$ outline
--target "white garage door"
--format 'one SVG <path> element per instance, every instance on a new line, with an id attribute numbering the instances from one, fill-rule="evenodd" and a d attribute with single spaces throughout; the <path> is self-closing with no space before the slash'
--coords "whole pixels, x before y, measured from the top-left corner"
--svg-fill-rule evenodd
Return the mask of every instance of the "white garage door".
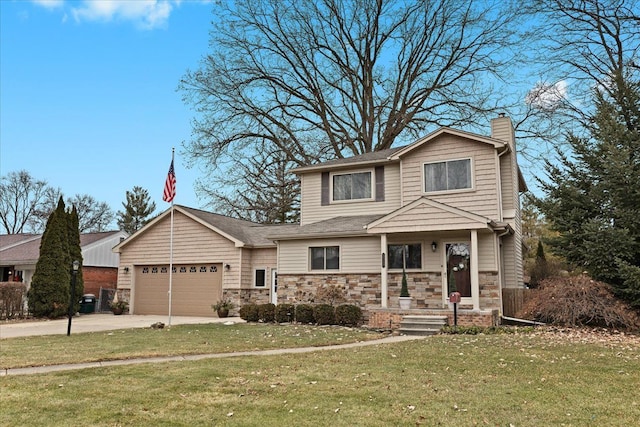
<path id="1" fill-rule="evenodd" d="M 215 312 L 211 309 L 211 305 L 219 301 L 222 296 L 222 264 L 186 264 L 186 265 L 173 265 L 172 284 L 172 315 L 191 316 L 215 316 Z M 134 309 L 134 314 L 153 314 L 168 315 L 169 265 L 159 265 L 157 266 L 137 266 L 135 270 Z"/>

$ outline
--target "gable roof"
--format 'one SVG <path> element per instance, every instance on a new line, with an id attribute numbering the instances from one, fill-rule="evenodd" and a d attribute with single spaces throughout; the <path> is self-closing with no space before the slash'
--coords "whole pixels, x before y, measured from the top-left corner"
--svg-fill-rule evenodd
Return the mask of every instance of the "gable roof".
<path id="1" fill-rule="evenodd" d="M 399 161 L 401 157 L 426 143 L 431 141 L 444 134 L 448 134 L 490 145 L 500 151 L 508 149 L 508 145 L 506 142 L 485 136 L 473 133 L 446 127 L 442 127 L 408 145 L 367 153 L 346 158 L 336 159 L 308 166 L 292 169 L 292 172 L 298 174 L 329 169 L 351 166 L 355 164 L 359 166 L 369 166 Z"/>
<path id="2" fill-rule="evenodd" d="M 35 264 L 39 257 L 42 234 L 17 234 L 13 235 L 0 235 L 0 259 L 2 265 L 31 264 Z M 113 231 L 88 233 L 82 233 L 80 236 L 80 244 L 83 251 L 91 247 L 91 245 L 99 242 L 116 234 L 124 232 L 117 230 Z"/>
<path id="3" fill-rule="evenodd" d="M 366 228 L 371 233 L 384 232 L 384 226 L 393 228 L 394 232 L 411 232 L 434 231 L 461 229 L 478 229 L 505 230 L 505 224 L 499 224 L 490 219 L 480 215 L 439 202 L 423 196 L 404 206 L 367 224 Z M 417 214 L 420 219 L 415 219 Z"/>
<path id="4" fill-rule="evenodd" d="M 234 243 L 235 247 L 275 247 L 275 243 L 266 237 L 270 233 L 274 230 L 283 229 L 300 226 L 297 224 L 285 224 L 265 225 L 235 218 L 202 210 L 179 205 L 174 205 L 148 223 L 142 228 L 112 249 L 117 252 L 122 248 L 137 238 L 164 218 L 171 214 L 172 208 L 175 212 L 179 212 L 207 228 L 213 231 Z"/>
<path id="5" fill-rule="evenodd" d="M 508 149 L 508 145 L 506 142 L 485 136 L 452 128 L 442 127 L 430 133 L 423 137 L 395 152 L 390 158 L 392 160 L 399 159 L 406 154 L 439 137 L 446 134 L 455 136 L 490 145 L 494 148 L 500 151 Z"/>
<path id="6" fill-rule="evenodd" d="M 297 174 L 327 169 L 331 169 L 343 166 L 349 166 L 356 164 L 363 166 L 389 163 L 390 156 L 402 149 L 406 147 L 404 146 L 362 154 L 345 158 L 335 159 L 313 165 L 305 166 L 293 169 L 291 171 Z"/>

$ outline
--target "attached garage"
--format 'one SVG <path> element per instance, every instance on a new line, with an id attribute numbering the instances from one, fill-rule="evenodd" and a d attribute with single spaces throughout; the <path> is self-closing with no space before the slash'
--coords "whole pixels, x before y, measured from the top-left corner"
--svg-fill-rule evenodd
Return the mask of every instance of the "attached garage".
<path id="1" fill-rule="evenodd" d="M 130 302 L 130 313 L 167 315 L 169 310 L 169 264 L 172 259 L 172 315 L 213 317 L 218 316 L 210 306 L 224 298 L 233 303 L 237 309 L 249 301 L 257 303 L 268 302 L 275 298 L 275 291 L 271 287 L 271 273 L 276 270 L 277 249 L 275 243 L 266 237 L 275 227 L 280 230 L 290 225 L 278 225 L 266 226 L 178 205 L 174 206 L 161 214 L 131 236 L 114 247 L 113 251 L 120 254 L 117 289 L 119 298 Z M 255 279 L 262 272 L 264 279 L 261 283 Z"/>
<path id="2" fill-rule="evenodd" d="M 214 313 L 211 306 L 222 298 L 222 264 L 211 263 L 213 264 L 193 264 L 173 265 L 172 284 L 172 315 L 189 316 L 212 316 Z M 135 266 L 134 311 L 138 314 L 149 314 L 164 315 L 168 314 L 169 265 L 152 265 L 148 266 Z"/>

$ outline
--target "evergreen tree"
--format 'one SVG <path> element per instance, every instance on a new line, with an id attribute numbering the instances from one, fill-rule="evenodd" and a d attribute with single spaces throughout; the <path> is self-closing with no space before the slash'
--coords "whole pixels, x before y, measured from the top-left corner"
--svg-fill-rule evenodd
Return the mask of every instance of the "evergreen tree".
<path id="1" fill-rule="evenodd" d="M 76 259 L 81 264 L 76 275 L 76 280 L 75 293 L 76 297 L 74 303 L 74 312 L 79 310 L 79 301 L 84 292 L 84 285 L 82 268 L 83 262 L 80 237 L 80 229 L 78 212 L 76 206 L 74 205 L 71 211 L 67 215 L 68 236 L 69 246 L 70 262 L 73 263 Z"/>
<path id="2" fill-rule="evenodd" d="M 558 150 L 558 164 L 548 161 L 545 168 L 550 181 L 542 185 L 547 198 L 538 201 L 538 205 L 559 235 L 549 241 L 556 253 L 564 255 L 567 260 L 579 268 L 586 270 L 596 279 L 612 284 L 617 295 L 640 309 L 640 87 L 640 82 L 619 73 L 613 75 L 610 96 L 598 91 L 595 101 L 597 110 L 594 116 L 589 138 L 580 138 L 574 135 L 569 136 L 568 141 L 572 149 L 571 158 Z"/>
<path id="3" fill-rule="evenodd" d="M 40 245 L 40 254 L 28 294 L 28 301 L 30 312 L 37 317 L 48 317 L 52 318 L 59 317 L 68 312 L 71 271 L 71 262 L 69 253 L 68 224 L 64 201 L 61 197 L 56 208 L 49 217 Z"/>
<path id="4" fill-rule="evenodd" d="M 150 217 L 156 209 L 155 202 L 151 201 L 148 191 L 138 186 L 134 186 L 132 191 L 126 191 L 126 203 L 123 202 L 124 211 L 118 211 L 118 225 L 120 229 L 125 231 L 130 234 L 134 233 L 150 221 Z"/>

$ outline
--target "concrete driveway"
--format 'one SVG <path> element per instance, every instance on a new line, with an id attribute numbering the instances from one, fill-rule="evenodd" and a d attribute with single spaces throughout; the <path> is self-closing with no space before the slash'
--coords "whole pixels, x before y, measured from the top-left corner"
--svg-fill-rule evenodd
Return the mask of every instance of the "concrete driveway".
<path id="1" fill-rule="evenodd" d="M 118 315 L 108 314 L 79 314 L 72 319 L 71 334 L 77 333 L 134 328 L 146 328 L 157 322 L 163 322 L 167 328 L 169 323 L 167 315 Z M 68 318 L 53 320 L 40 320 L 0 324 L 0 339 L 29 336 L 67 334 Z M 170 325 L 189 324 L 222 323 L 230 322 L 237 323 L 245 323 L 238 317 L 221 318 L 213 317 L 202 317 L 172 316 Z"/>

